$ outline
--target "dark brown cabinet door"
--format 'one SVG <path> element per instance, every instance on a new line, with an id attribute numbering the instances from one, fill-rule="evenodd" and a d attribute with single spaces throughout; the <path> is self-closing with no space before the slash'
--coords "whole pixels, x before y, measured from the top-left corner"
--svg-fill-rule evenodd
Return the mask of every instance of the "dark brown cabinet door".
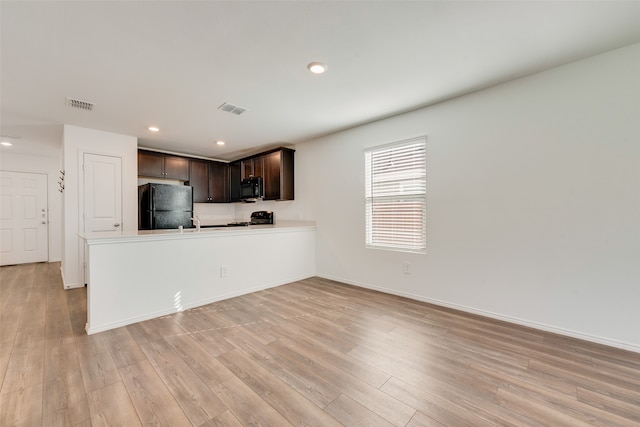
<path id="1" fill-rule="evenodd" d="M 252 159 L 253 165 L 253 176 L 258 177 L 263 177 L 264 179 L 264 160 L 265 156 L 257 156 Z"/>
<path id="2" fill-rule="evenodd" d="M 280 199 L 280 183 L 281 167 L 280 163 L 281 157 L 281 152 L 277 151 L 263 156 L 264 168 L 263 180 L 264 190 L 264 200 L 276 200 Z"/>
<path id="3" fill-rule="evenodd" d="M 241 161 L 241 179 L 246 179 L 253 175 L 253 164 L 252 159 L 249 159 Z"/>
<path id="4" fill-rule="evenodd" d="M 264 172 L 263 176 L 264 184 L 264 200 L 294 200 L 294 194 L 293 180 L 294 176 L 294 151 L 290 149 L 283 149 L 264 155 Z"/>
<path id="5" fill-rule="evenodd" d="M 209 163 L 209 201 L 220 203 L 229 202 L 229 165 L 225 163 L 213 161 Z"/>
<path id="6" fill-rule="evenodd" d="M 237 202 L 241 201 L 241 197 L 240 184 L 242 177 L 242 161 L 234 161 L 229 166 L 229 174 L 230 184 L 229 188 L 230 194 L 230 202 Z"/>
<path id="7" fill-rule="evenodd" d="M 190 180 L 189 173 L 189 159 L 183 157 L 168 155 L 164 155 L 164 168 L 165 178 L 186 181 Z"/>
<path id="8" fill-rule="evenodd" d="M 294 200 L 294 155 L 295 151 L 291 149 L 282 149 L 280 163 L 281 170 L 280 177 L 280 200 Z"/>
<path id="9" fill-rule="evenodd" d="M 189 185 L 193 186 L 193 203 L 205 203 L 209 201 L 209 162 L 205 160 L 196 160 L 192 159 L 190 162 L 189 170 L 190 176 Z"/>
<path id="10" fill-rule="evenodd" d="M 164 155 L 160 153 L 139 150 L 138 153 L 138 176 L 153 177 L 164 178 Z"/>
<path id="11" fill-rule="evenodd" d="M 264 156 L 260 155 L 258 156 L 247 159 L 241 160 L 241 168 L 242 172 L 241 179 L 246 179 L 250 177 L 263 177 L 264 169 Z"/>

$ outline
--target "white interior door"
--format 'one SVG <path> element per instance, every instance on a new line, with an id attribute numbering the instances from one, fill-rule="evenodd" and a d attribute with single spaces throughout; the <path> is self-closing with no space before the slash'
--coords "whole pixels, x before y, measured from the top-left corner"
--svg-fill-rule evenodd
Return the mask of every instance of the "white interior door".
<path id="1" fill-rule="evenodd" d="M 48 223 L 47 200 L 47 178 L 46 174 L 0 171 L 0 265 L 7 265 L 48 261 Z"/>
<path id="2" fill-rule="evenodd" d="M 122 159 L 117 157 L 84 153 L 84 233 L 120 234 L 122 227 L 122 176 L 121 171 Z"/>

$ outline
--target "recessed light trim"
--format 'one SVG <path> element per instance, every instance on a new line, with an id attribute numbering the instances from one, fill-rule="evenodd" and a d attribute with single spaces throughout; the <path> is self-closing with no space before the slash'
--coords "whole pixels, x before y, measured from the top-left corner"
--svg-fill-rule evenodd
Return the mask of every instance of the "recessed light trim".
<path id="1" fill-rule="evenodd" d="M 322 74 L 326 72 L 328 68 L 325 64 L 318 62 L 311 62 L 307 67 L 309 71 L 315 74 Z"/>
<path id="2" fill-rule="evenodd" d="M 152 132 L 158 132 L 159 130 L 159 128 L 154 126 L 150 126 L 149 128 L 148 126 L 148 130 Z"/>

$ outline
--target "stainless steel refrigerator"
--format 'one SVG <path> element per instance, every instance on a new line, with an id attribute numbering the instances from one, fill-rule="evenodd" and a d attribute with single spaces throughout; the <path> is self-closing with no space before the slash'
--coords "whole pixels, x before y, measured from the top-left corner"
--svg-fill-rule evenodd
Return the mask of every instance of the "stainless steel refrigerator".
<path id="1" fill-rule="evenodd" d="M 139 230 L 162 229 L 176 229 L 180 226 L 187 228 L 192 228 L 193 206 L 193 191 L 191 186 L 174 185 L 150 183 L 139 186 L 138 190 L 139 208 Z"/>

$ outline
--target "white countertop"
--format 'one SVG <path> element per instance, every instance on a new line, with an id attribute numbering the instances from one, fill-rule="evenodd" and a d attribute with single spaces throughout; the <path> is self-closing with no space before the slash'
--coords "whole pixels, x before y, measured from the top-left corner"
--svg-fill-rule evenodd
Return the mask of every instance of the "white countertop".
<path id="1" fill-rule="evenodd" d="M 80 233 L 79 236 L 86 241 L 87 245 L 102 244 L 110 244 L 115 243 L 183 239 L 188 239 L 211 238 L 234 235 L 244 235 L 258 233 L 268 233 L 289 232 L 309 230 L 315 230 L 315 221 L 280 221 L 275 224 L 241 226 L 201 228 L 198 232 L 195 228 L 185 229 L 181 232 L 177 229 L 149 230 L 140 230 L 125 232 L 118 234 L 107 234 L 99 232 L 93 233 Z"/>

